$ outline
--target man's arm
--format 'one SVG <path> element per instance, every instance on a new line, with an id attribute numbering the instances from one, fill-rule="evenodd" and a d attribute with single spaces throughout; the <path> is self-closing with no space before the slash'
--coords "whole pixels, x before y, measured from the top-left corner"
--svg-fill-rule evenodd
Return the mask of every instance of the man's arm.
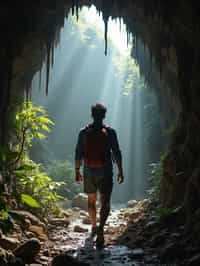
<path id="1" fill-rule="evenodd" d="M 78 138 L 77 145 L 76 143 L 75 156 L 75 178 L 76 182 L 81 182 L 83 179 L 82 174 L 81 176 L 80 169 L 81 165 L 83 156 L 83 149 L 82 136 L 82 132 L 80 132 Z"/>
<path id="2" fill-rule="evenodd" d="M 123 171 L 122 160 L 122 156 L 116 132 L 112 129 L 110 133 L 111 141 L 111 147 L 113 154 L 115 160 L 118 168 L 118 175 L 117 180 L 118 178 L 118 183 L 121 184 L 123 182 L 124 178 Z"/>

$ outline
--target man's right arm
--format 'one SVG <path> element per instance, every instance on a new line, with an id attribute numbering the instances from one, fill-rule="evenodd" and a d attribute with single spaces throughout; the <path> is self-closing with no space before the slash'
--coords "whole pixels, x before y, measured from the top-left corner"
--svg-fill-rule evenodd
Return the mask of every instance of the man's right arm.
<path id="1" fill-rule="evenodd" d="M 83 178 L 80 172 L 81 162 L 82 164 L 83 153 L 82 132 L 80 132 L 78 138 L 77 145 L 76 143 L 75 156 L 75 178 L 76 182 L 81 182 Z"/>

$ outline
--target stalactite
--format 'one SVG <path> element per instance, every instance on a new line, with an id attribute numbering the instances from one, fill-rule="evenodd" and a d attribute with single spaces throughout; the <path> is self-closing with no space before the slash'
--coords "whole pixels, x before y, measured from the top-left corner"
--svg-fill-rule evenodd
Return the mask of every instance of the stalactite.
<path id="1" fill-rule="evenodd" d="M 107 17 L 105 18 L 104 16 L 103 21 L 104 19 L 105 29 L 104 37 L 105 39 L 105 55 L 107 55 L 107 42 L 108 28 L 108 21 L 109 17 Z"/>
<path id="2" fill-rule="evenodd" d="M 119 20 L 120 28 L 120 33 L 122 29 L 122 18 L 120 16 Z"/>
<path id="3" fill-rule="evenodd" d="M 77 0 L 72 0 L 72 17 L 74 15 L 75 11 L 75 4 L 76 6 L 75 1 Z"/>
<path id="4" fill-rule="evenodd" d="M 76 16 L 78 22 L 79 16 L 79 0 L 75 0 L 76 12 Z"/>
<path id="5" fill-rule="evenodd" d="M 38 88 L 39 86 L 39 91 L 41 91 L 41 87 L 42 75 L 42 65 L 40 65 L 39 76 L 39 84 Z"/>
<path id="6" fill-rule="evenodd" d="M 51 66 L 53 69 L 54 61 L 54 41 L 52 41 L 51 48 Z"/>
<path id="7" fill-rule="evenodd" d="M 47 58 L 46 59 L 46 95 L 48 95 L 49 78 L 50 70 L 50 66 L 51 50 L 51 40 L 49 39 L 47 39 L 46 46 L 47 51 L 46 54 Z"/>

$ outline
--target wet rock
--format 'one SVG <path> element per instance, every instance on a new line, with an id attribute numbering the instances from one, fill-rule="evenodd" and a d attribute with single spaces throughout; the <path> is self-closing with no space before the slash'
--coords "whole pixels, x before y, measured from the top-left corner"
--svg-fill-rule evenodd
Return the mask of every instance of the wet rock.
<path id="1" fill-rule="evenodd" d="M 4 249 L 0 247 L 0 265 L 3 266 L 25 266 L 23 262 L 22 263 L 21 259 L 15 257 L 12 252 L 4 250 Z"/>
<path id="2" fill-rule="evenodd" d="M 30 221 L 29 226 L 31 222 L 32 225 L 43 226 L 45 225 L 40 221 L 40 219 L 36 217 L 36 216 L 31 213 L 27 211 L 17 210 L 13 211 L 12 212 L 12 213 L 18 215 L 18 217 L 20 217 L 22 221 L 24 221 L 26 224 L 28 220 Z"/>
<path id="3" fill-rule="evenodd" d="M 27 238 L 31 239 L 29 238 L 34 238 L 35 236 L 36 235 L 32 232 L 29 231 L 27 232 L 26 233 Z"/>
<path id="4" fill-rule="evenodd" d="M 83 216 L 87 216 L 88 218 L 88 213 L 86 211 L 82 210 L 80 210 L 80 215 Z"/>
<path id="5" fill-rule="evenodd" d="M 88 229 L 80 226 L 79 225 L 75 225 L 74 228 L 74 232 L 84 233 L 88 232 Z"/>
<path id="6" fill-rule="evenodd" d="M 84 217 L 82 221 L 83 225 L 84 224 L 90 225 L 91 223 L 89 217 Z"/>
<path id="7" fill-rule="evenodd" d="M 193 256 L 188 262 L 188 266 L 199 266 L 200 264 L 200 254 L 197 254 Z"/>
<path id="8" fill-rule="evenodd" d="M 19 240 L 15 238 L 11 238 L 3 236 L 2 237 L 1 239 L 0 237 L 0 246 L 4 249 L 9 250 L 13 250 L 20 244 Z"/>
<path id="9" fill-rule="evenodd" d="M 67 254 L 62 254 L 58 255 L 54 258 L 53 259 L 51 263 L 51 266 L 89 266 L 90 264 L 82 262 L 79 261 L 72 257 Z"/>
<path id="10" fill-rule="evenodd" d="M 13 251 L 13 254 L 17 257 L 21 258 L 25 263 L 29 263 L 33 262 L 34 258 L 38 255 L 39 252 L 41 247 L 40 243 L 38 239 L 31 239 L 22 244 Z"/>
<path id="11" fill-rule="evenodd" d="M 53 218 L 48 222 L 53 225 L 58 226 L 68 227 L 68 226 L 70 223 L 69 219 L 67 218 Z"/>
<path id="12" fill-rule="evenodd" d="M 88 209 L 88 199 L 87 195 L 86 195 L 83 193 L 79 193 L 78 195 L 73 198 L 72 203 L 72 207 L 77 207 L 83 210 L 87 211 Z"/>
<path id="13" fill-rule="evenodd" d="M 133 259 L 139 260 L 143 258 L 144 256 L 144 250 L 140 248 L 136 248 L 138 249 L 134 249 L 132 253 L 130 254 L 129 255 L 130 258 Z"/>
<path id="14" fill-rule="evenodd" d="M 48 240 L 48 238 L 43 227 L 35 225 L 31 225 L 28 229 L 29 231 L 35 233 L 38 237 L 40 240 Z"/>
<path id="15" fill-rule="evenodd" d="M 133 208 L 137 205 L 137 201 L 135 200 L 129 200 L 127 203 L 128 208 Z"/>

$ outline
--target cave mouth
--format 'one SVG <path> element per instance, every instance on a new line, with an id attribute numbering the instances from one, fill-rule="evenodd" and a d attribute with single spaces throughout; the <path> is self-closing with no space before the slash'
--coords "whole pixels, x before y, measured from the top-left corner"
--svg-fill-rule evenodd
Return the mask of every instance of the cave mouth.
<path id="1" fill-rule="evenodd" d="M 31 98 L 35 104 L 44 106 L 56 124 L 44 145 L 34 144 L 31 151 L 31 158 L 39 163 L 49 164 L 53 161 L 68 160 L 73 164 L 74 150 L 79 130 L 90 122 L 90 106 L 96 102 L 100 102 L 106 105 L 108 110 L 105 122 L 116 129 L 123 155 L 125 182 L 119 187 L 115 183 L 112 200 L 114 204 L 122 204 L 133 198 L 138 200 L 147 197 L 147 190 L 150 186 L 149 181 L 150 173 L 154 164 L 158 162 L 166 144 L 166 139 L 163 138 L 163 126 L 161 122 L 161 116 L 158 99 L 155 90 L 146 83 L 139 66 L 133 57 L 135 48 L 142 58 L 150 57 L 141 42 L 137 47 L 133 47 L 134 40 L 127 32 L 126 26 L 121 19 L 107 20 L 107 35 L 105 39 L 105 26 L 102 13 L 97 11 L 95 6 L 89 8 L 83 7 L 78 14 L 78 20 L 72 15 L 68 16 L 60 33 L 59 46 L 54 50 L 52 67 L 49 71 L 48 93 L 46 97 L 43 89 L 46 84 L 47 63 L 43 63 L 42 69 L 34 76 L 31 87 L 32 94 Z M 106 57 L 103 53 L 106 48 Z"/>

